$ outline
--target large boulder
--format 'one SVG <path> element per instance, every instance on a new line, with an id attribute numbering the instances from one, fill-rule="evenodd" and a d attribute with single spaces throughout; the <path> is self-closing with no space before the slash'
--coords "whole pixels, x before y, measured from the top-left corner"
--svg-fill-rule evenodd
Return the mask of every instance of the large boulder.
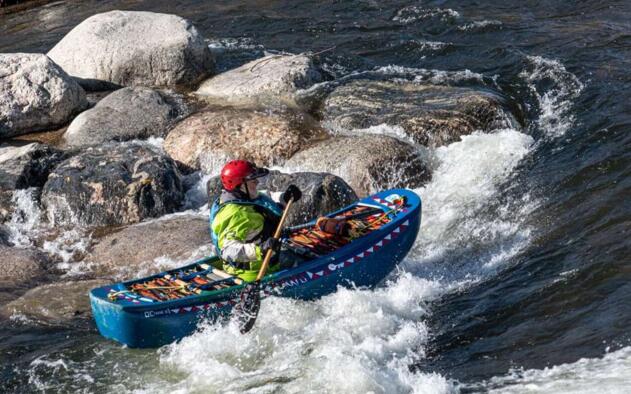
<path id="1" fill-rule="evenodd" d="M 160 265 L 164 261 L 175 261 L 182 265 L 185 260 L 190 260 L 208 255 L 211 250 L 211 244 L 208 219 L 190 215 L 178 216 L 165 219 L 161 219 L 129 226 L 117 232 L 109 234 L 97 239 L 84 261 L 88 262 L 94 274 L 100 277 L 111 275 L 122 278 L 136 277 L 143 275 L 150 275 L 171 267 Z"/>
<path id="2" fill-rule="evenodd" d="M 205 96 L 211 101 L 219 103 L 247 104 L 256 103 L 280 103 L 284 102 L 295 103 L 297 91 L 308 87 L 315 83 L 320 82 L 323 78 L 321 72 L 315 67 L 311 57 L 304 55 L 268 55 L 268 56 L 252 61 L 234 69 L 215 76 L 203 82 L 195 93 Z"/>
<path id="3" fill-rule="evenodd" d="M 147 218 L 160 216 L 174 211 L 179 208 L 183 197 L 183 191 L 180 172 L 173 161 L 148 144 L 138 143 L 123 143 L 121 144 L 106 144 L 98 147 L 90 148 L 63 162 L 51 173 L 43 189 L 41 201 L 46 209 L 49 221 L 55 225 L 78 224 L 89 226 L 108 226 L 135 223 Z"/>
<path id="4" fill-rule="evenodd" d="M 284 192 L 290 184 L 295 184 L 300 188 L 303 194 L 301 199 L 295 204 L 288 214 L 287 225 L 301 224 L 318 217 L 340 209 L 356 201 L 357 196 L 350 186 L 342 179 L 334 175 L 325 173 L 301 172 L 288 174 L 277 171 L 271 171 L 269 175 L 261 179 L 260 189 L 275 193 Z M 212 177 L 207 184 L 208 196 L 211 203 L 217 199 L 221 192 L 221 183 L 219 177 Z"/>
<path id="5" fill-rule="evenodd" d="M 84 90 L 57 65 L 45 55 L 38 54 L 13 53 L 15 54 L 0 54 L 0 139 L 28 133 L 34 131 L 56 128 L 69 122 L 72 116 L 87 107 L 87 102 Z"/>
<path id="6" fill-rule="evenodd" d="M 91 16 L 73 29 L 47 54 L 72 76 L 80 78 L 87 84 L 94 82 L 104 81 L 123 86 L 170 86 L 181 85 L 191 87 L 211 73 L 214 66 L 214 60 L 203 38 L 189 21 L 175 15 L 133 11 L 112 11 Z"/>
<path id="7" fill-rule="evenodd" d="M 132 139 L 143 139 L 151 136 L 164 137 L 176 119 L 186 111 L 182 99 L 178 97 L 144 87 L 137 87 L 133 88 L 123 88 L 110 94 L 97 103 L 95 107 L 82 113 L 73 120 L 64 135 L 65 143 L 69 146 L 77 147 L 82 146 L 97 145 L 110 141 L 124 141 Z"/>
<path id="8" fill-rule="evenodd" d="M 262 165 L 270 165 L 281 164 L 304 146 L 308 142 L 325 134 L 315 122 L 307 115 L 298 111 L 259 111 L 224 107 L 216 109 L 209 109 L 193 114 L 178 124 L 168 135 L 164 143 L 164 149 L 172 158 L 192 168 L 200 169 L 210 174 L 218 164 L 232 158 L 240 158 L 254 161 Z"/>
<path id="9" fill-rule="evenodd" d="M 422 85 L 408 82 L 371 81 L 362 80 L 350 82 L 335 89 L 324 102 L 323 111 L 323 120 L 327 127 L 338 130 L 365 129 L 383 124 L 400 127 L 409 139 L 419 144 L 433 147 L 448 144 L 459 140 L 460 136 L 469 134 L 476 130 L 489 131 L 495 129 L 514 125 L 511 115 L 502 108 L 502 101 L 497 95 L 468 88 L 444 86 Z"/>
<path id="10" fill-rule="evenodd" d="M 309 148 L 298 153 L 285 163 L 285 167 L 303 171 L 326 172 L 339 176 L 349 183 L 357 194 L 362 197 L 385 188 L 402 187 L 419 187 L 431 178 L 431 174 L 426 165 L 426 160 L 420 152 L 412 146 L 392 137 L 381 135 L 366 135 L 364 136 L 344 136 L 336 137 L 320 142 Z"/>
<path id="11" fill-rule="evenodd" d="M 43 285 L 30 290 L 19 298 L 0 307 L 0 316 L 7 318 L 13 315 L 21 315 L 31 319 L 51 324 L 65 324 L 76 318 L 87 318 L 91 316 L 91 310 L 88 292 L 93 288 L 107 284 L 107 280 L 97 279 L 95 280 L 63 282 Z"/>
<path id="12" fill-rule="evenodd" d="M 46 278 L 46 274 L 50 268 L 50 261 L 46 255 L 34 249 L 25 249 L 12 247 L 4 245 L 0 242 L 0 287 L 28 287 L 34 280 Z"/>

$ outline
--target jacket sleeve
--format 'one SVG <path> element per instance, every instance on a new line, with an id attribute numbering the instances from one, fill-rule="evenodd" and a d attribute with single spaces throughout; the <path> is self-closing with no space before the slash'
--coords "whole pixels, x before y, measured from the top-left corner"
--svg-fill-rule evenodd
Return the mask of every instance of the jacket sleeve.
<path id="1" fill-rule="evenodd" d="M 250 262 L 262 260 L 262 252 L 259 246 L 251 241 L 262 231 L 264 218 L 256 212 L 244 206 L 235 204 L 228 204 L 220 210 L 211 225 L 212 229 L 217 236 L 220 249 L 220 257 L 227 262 Z"/>

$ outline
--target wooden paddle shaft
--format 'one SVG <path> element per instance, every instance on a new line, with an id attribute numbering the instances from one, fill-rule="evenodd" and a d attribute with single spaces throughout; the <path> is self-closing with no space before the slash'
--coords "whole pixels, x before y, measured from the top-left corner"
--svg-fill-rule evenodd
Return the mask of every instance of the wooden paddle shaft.
<path id="1" fill-rule="evenodd" d="M 278 240 L 281 234 L 283 226 L 290 208 L 294 200 L 290 198 L 286 205 L 280 220 L 273 237 Z M 257 276 L 256 281 L 260 281 L 264 277 L 273 254 L 273 250 L 269 249 L 267 251 L 260 270 Z"/>

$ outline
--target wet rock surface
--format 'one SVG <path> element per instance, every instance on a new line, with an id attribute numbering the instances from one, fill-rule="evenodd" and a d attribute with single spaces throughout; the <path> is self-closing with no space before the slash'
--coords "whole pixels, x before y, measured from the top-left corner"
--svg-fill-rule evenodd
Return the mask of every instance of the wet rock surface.
<path id="1" fill-rule="evenodd" d="M 267 103 L 295 102 L 296 92 L 322 80 L 322 75 L 308 55 L 269 55 L 260 59 L 255 60 L 206 80 L 201 84 L 196 93 L 218 103 L 228 102 L 236 104 Z"/>
<path id="2" fill-rule="evenodd" d="M 54 225 L 75 224 L 90 226 L 109 226 L 139 222 L 146 218 L 159 216 L 173 212 L 179 207 L 183 197 L 183 193 L 179 170 L 174 162 L 150 145 L 138 143 L 125 143 L 123 144 L 108 144 L 98 147 L 90 148 L 63 162 L 51 173 L 42 191 L 42 202 L 46 210 L 49 221 Z"/>
<path id="3" fill-rule="evenodd" d="M 416 143 L 427 146 L 439 146 L 460 140 L 460 136 L 469 134 L 476 130 L 489 131 L 498 128 L 510 126 L 514 121 L 509 113 L 504 111 L 499 97 L 490 93 L 467 88 L 443 86 L 423 85 L 405 82 L 367 81 L 355 81 L 335 89 L 324 102 L 323 111 L 323 121 L 331 128 L 344 130 L 363 129 L 384 124 L 401 127 L 405 135 Z"/>
<path id="4" fill-rule="evenodd" d="M 137 277 L 141 274 L 150 275 L 161 271 L 161 265 L 155 260 L 164 259 L 171 261 L 180 261 L 182 266 L 186 262 L 209 254 L 211 246 L 208 219 L 197 216 L 187 215 L 173 217 L 129 226 L 116 232 L 95 240 L 95 244 L 84 260 L 90 265 L 90 270 L 97 276 L 113 276 L 123 278 Z"/>
<path id="5" fill-rule="evenodd" d="M 285 191 L 290 184 L 294 184 L 302 190 L 302 198 L 296 203 L 288 214 L 287 221 L 288 226 L 305 223 L 313 219 L 344 207 L 356 201 L 357 196 L 350 186 L 342 179 L 334 175 L 325 173 L 301 172 L 288 174 L 277 171 L 271 171 L 267 177 L 262 178 L 259 188 L 273 193 Z M 221 192 L 221 182 L 219 177 L 212 177 L 207 185 L 209 200 L 211 204 L 218 198 Z"/>
<path id="6" fill-rule="evenodd" d="M 70 281 L 44 285 L 31 289 L 19 298 L 0 307 L 0 315 L 7 318 L 13 315 L 22 315 L 30 319 L 50 324 L 63 324 L 78 318 L 89 318 L 91 314 L 90 302 L 88 294 L 91 289 L 109 283 L 105 280 L 96 279 L 84 281 Z"/>
<path id="7" fill-rule="evenodd" d="M 311 147 L 296 154 L 286 163 L 286 167 L 317 172 L 327 172 L 341 177 L 351 186 L 358 196 L 363 197 L 373 192 L 387 188 L 406 187 L 415 188 L 420 186 L 431 179 L 431 174 L 424 159 L 417 149 L 394 138 L 382 135 L 366 135 L 364 136 L 345 136 L 335 137 L 318 143 Z"/>
<path id="8" fill-rule="evenodd" d="M 42 187 L 46 181 L 51 170 L 58 164 L 67 157 L 67 154 L 61 151 L 43 144 L 37 143 L 31 143 L 23 146 L 13 146 L 6 144 L 0 145 L 0 191 L 29 188 L 27 187 Z"/>
<path id="9" fill-rule="evenodd" d="M 227 108 L 205 110 L 194 114 L 182 121 L 170 132 L 165 140 L 164 149 L 172 158 L 192 168 L 201 169 L 205 172 L 210 172 L 230 159 L 235 158 L 250 160 L 262 165 L 281 164 L 309 142 L 322 136 L 324 132 L 309 116 L 297 111 L 284 110 L 266 111 L 249 109 Z"/>
<path id="10" fill-rule="evenodd" d="M 49 51 L 48 55 L 72 76 L 82 79 L 82 83 L 99 85 L 103 81 L 122 86 L 172 86 L 181 85 L 191 87 L 211 73 L 214 67 L 214 60 L 203 38 L 189 21 L 175 15 L 148 12 L 126 11 L 112 11 L 92 16 L 85 20 L 68 33 L 59 43 Z"/>
<path id="11" fill-rule="evenodd" d="M 64 135 L 65 142 L 68 146 L 75 147 L 98 145 L 110 141 L 124 141 L 132 139 L 144 139 L 152 136 L 159 137 L 164 137 L 177 118 L 186 113 L 186 107 L 181 97 L 143 87 L 124 88 L 111 93 L 101 100 L 92 108 L 82 113 L 73 120 Z"/>
<path id="12" fill-rule="evenodd" d="M 53 128 L 68 123 L 73 115 L 88 107 L 85 92 L 66 72 L 45 55 L 37 54 L 15 53 L 11 54 L 0 54 L 0 138 L 5 138 L 25 134 L 29 132 Z"/>

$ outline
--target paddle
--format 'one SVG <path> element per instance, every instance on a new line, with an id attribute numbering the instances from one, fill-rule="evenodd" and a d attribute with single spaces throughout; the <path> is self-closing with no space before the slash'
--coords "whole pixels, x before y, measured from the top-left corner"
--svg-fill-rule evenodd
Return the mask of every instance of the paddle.
<path id="1" fill-rule="evenodd" d="M 266 254 L 261 267 L 255 281 L 248 283 L 241 293 L 239 302 L 235 307 L 234 314 L 239 326 L 240 332 L 243 334 L 249 332 L 254 325 L 260 308 L 260 295 L 261 279 L 264 277 L 273 254 L 273 250 L 269 249 Z M 278 240 L 280 238 L 281 232 L 289 210 L 294 200 L 290 198 L 286 205 L 279 223 L 273 237 Z"/>

